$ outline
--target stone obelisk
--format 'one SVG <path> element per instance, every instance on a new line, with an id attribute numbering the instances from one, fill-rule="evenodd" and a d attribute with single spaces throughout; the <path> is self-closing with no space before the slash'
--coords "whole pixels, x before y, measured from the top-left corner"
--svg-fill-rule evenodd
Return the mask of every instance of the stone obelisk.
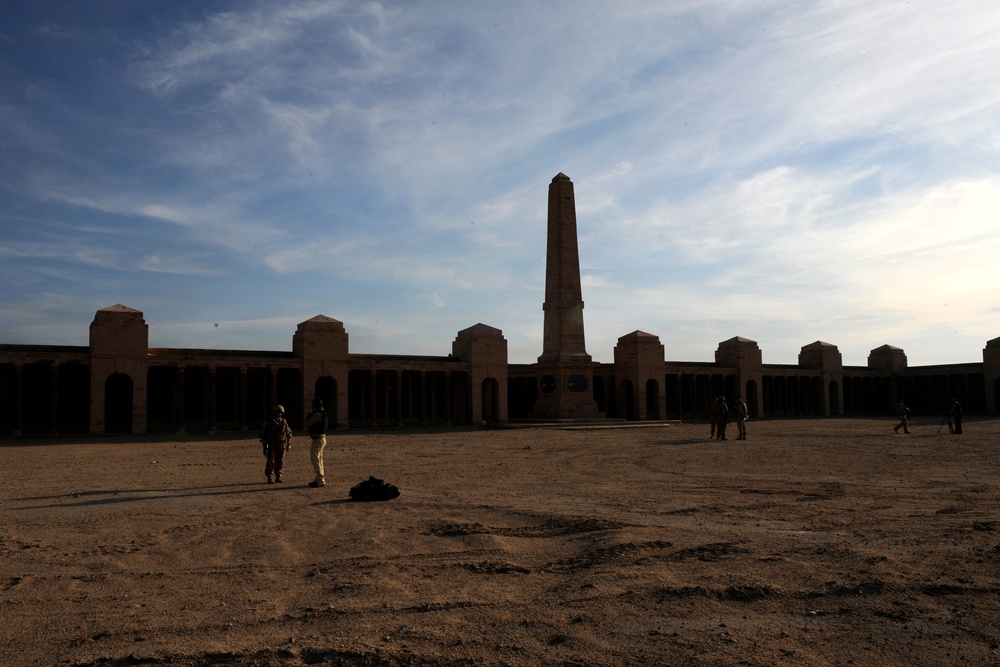
<path id="1" fill-rule="evenodd" d="M 548 196 L 546 282 L 544 310 L 543 351 L 537 363 L 538 395 L 533 412 L 534 417 L 548 419 L 593 419 L 601 416 L 593 399 L 593 362 L 585 347 L 582 297 L 574 190 L 573 183 L 565 174 L 559 173 L 550 182 Z"/>

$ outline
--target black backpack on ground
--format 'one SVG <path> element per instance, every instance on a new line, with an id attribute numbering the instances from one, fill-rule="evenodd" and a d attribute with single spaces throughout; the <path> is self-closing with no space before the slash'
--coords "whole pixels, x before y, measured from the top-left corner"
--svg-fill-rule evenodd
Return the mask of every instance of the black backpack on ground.
<path id="1" fill-rule="evenodd" d="M 357 501 L 382 501 L 394 499 L 400 495 L 400 490 L 395 486 L 387 483 L 380 479 L 371 476 L 366 480 L 361 482 L 351 488 L 349 494 L 352 500 Z"/>

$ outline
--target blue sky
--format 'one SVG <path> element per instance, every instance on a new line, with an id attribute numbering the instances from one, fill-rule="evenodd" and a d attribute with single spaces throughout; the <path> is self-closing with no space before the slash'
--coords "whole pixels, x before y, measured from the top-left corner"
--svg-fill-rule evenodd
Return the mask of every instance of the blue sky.
<path id="1" fill-rule="evenodd" d="M 504 330 L 512 362 L 533 362 L 542 351 L 547 186 L 560 171 L 575 181 L 588 352 L 598 361 L 612 361 L 616 338 L 638 329 L 660 336 L 668 360 L 711 361 L 718 343 L 737 335 L 758 341 L 766 363 L 795 363 L 800 348 L 819 339 L 839 346 L 846 365 L 865 365 L 869 351 L 886 343 L 904 348 L 911 365 L 980 361 L 985 341 L 1000 336 L 1000 2 L 587 1 L 579 0 L 480 2 L 6 0 L 0 17 L 0 343 L 86 345 L 94 311 L 119 302 L 145 312 L 152 347 L 289 350 L 296 324 L 321 313 L 345 322 L 353 352 L 446 355 L 457 331 L 481 322 Z"/>

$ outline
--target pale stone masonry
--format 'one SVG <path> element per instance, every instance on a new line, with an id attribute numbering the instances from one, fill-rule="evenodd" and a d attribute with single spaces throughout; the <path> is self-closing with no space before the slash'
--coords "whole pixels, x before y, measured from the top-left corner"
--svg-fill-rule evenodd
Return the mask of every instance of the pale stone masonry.
<path id="1" fill-rule="evenodd" d="M 905 398 L 914 415 L 940 419 L 953 396 L 961 401 L 967 414 L 996 415 L 1000 398 L 1000 337 L 986 342 L 981 361 L 932 366 L 909 366 L 904 350 L 886 344 L 871 350 L 866 366 L 844 366 L 837 346 L 820 340 L 801 347 L 797 365 L 764 364 L 758 343 L 738 336 L 719 343 L 712 362 L 667 361 L 668 352 L 655 334 L 637 331 L 619 337 L 610 363 L 595 363 L 586 349 L 573 181 L 560 172 L 549 185 L 543 350 L 535 364 L 509 364 L 507 342 L 500 329 L 478 323 L 457 333 L 449 353 L 438 356 L 351 353 L 345 324 L 322 314 L 300 323 L 291 337 L 291 351 L 268 351 L 149 348 L 149 328 L 141 311 L 119 304 L 96 311 L 87 346 L 0 345 L 0 436 L 126 433 L 255 432 L 274 404 L 284 404 L 293 427 L 300 428 L 311 398 L 320 397 L 329 408 L 331 429 L 477 426 L 519 421 L 703 419 L 713 397 L 724 395 L 730 405 L 744 397 L 752 417 L 892 415 L 897 399 Z"/>

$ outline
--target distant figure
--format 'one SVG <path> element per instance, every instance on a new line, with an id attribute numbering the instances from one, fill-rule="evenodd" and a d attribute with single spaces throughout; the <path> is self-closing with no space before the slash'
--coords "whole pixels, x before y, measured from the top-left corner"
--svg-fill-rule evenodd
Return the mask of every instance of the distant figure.
<path id="1" fill-rule="evenodd" d="M 746 428 L 745 424 L 748 419 L 748 408 L 745 402 L 742 398 L 739 398 L 735 406 L 736 419 L 738 428 L 738 435 L 737 440 L 746 440 Z"/>
<path id="2" fill-rule="evenodd" d="M 954 434 L 962 434 L 962 418 L 963 412 L 962 407 L 956 398 L 953 398 L 951 405 L 948 411 L 949 425 L 950 432 Z M 952 420 L 954 423 L 954 427 L 952 430 Z"/>
<path id="3" fill-rule="evenodd" d="M 727 440 L 726 433 L 727 426 L 730 421 L 729 412 L 724 396 L 720 396 L 718 400 L 716 411 L 716 419 L 717 423 L 716 430 L 718 440 Z"/>
<path id="4" fill-rule="evenodd" d="M 897 404 L 897 412 L 901 421 L 893 428 L 894 432 L 898 433 L 899 428 L 903 428 L 905 434 L 909 434 L 908 425 L 908 417 L 909 409 L 905 404 L 904 399 L 900 399 Z"/>
<path id="5" fill-rule="evenodd" d="M 718 398 L 713 398 L 710 403 L 708 410 L 708 415 L 711 428 L 710 435 L 710 439 L 715 439 L 717 426 L 717 420 Z"/>
<path id="6" fill-rule="evenodd" d="M 316 476 L 309 486 L 315 488 L 325 486 L 325 481 L 323 453 L 326 445 L 326 433 L 328 426 L 328 417 L 321 399 L 314 398 L 311 405 L 312 409 L 306 417 L 305 421 L 311 440 L 310 458 Z"/>
<path id="7" fill-rule="evenodd" d="M 259 433 L 266 461 L 265 466 L 265 477 L 268 484 L 272 483 L 272 471 L 274 474 L 273 482 L 282 483 L 283 456 L 286 451 L 291 449 L 291 440 L 292 432 L 284 417 L 285 411 L 282 405 L 276 405 L 272 413 L 272 417 L 263 424 Z"/>

